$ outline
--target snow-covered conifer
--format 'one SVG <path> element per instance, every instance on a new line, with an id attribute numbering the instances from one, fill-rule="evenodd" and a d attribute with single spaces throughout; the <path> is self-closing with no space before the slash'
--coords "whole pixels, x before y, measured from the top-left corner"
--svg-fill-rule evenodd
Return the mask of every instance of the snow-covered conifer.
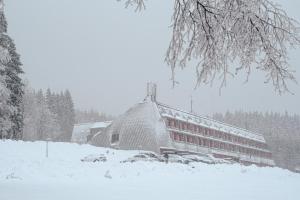
<path id="1" fill-rule="evenodd" d="M 71 139 L 73 128 L 73 127 L 75 123 L 75 115 L 74 104 L 72 99 L 71 94 L 67 89 L 64 93 L 64 98 L 65 116 L 65 135 L 64 140 L 66 141 L 70 141 Z"/>
<path id="2" fill-rule="evenodd" d="M 20 76 L 23 72 L 21 68 L 20 56 L 16 53 L 16 49 L 14 43 L 11 38 L 7 34 L 7 23 L 4 14 L 4 7 L 3 2 L 4 1 L 0 0 L 0 93 L 1 97 L 0 118 L 0 131 L 1 137 L 9 138 L 14 139 L 22 139 L 23 115 L 21 105 L 23 93 L 23 84 Z"/>
<path id="3" fill-rule="evenodd" d="M 43 140 L 50 139 L 57 142 L 61 133 L 59 124 L 54 114 L 50 110 L 48 106 L 42 90 L 39 90 L 37 93 L 33 90 L 27 87 L 24 96 L 23 100 L 24 118 L 24 123 L 23 140 L 29 140 L 33 141 L 38 140 Z"/>

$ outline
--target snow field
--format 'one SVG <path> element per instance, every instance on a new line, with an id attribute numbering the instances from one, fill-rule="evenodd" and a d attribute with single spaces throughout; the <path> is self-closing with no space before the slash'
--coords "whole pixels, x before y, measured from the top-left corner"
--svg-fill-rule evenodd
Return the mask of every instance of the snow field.
<path id="1" fill-rule="evenodd" d="M 211 165 L 200 163 L 194 163 L 187 165 L 174 163 L 148 162 L 142 161 L 131 163 L 120 163 L 136 154 L 140 151 L 125 151 L 102 148 L 92 146 L 67 143 L 49 143 L 49 158 L 45 156 L 46 142 L 19 142 L 6 140 L 0 142 L 0 200 L 26 199 L 30 200 L 39 199 L 74 199 L 110 199 L 117 200 L 121 199 L 140 200 L 166 199 L 197 200 L 202 199 L 211 200 L 242 200 L 276 199 L 293 200 L 300 199 L 300 175 L 282 169 L 276 168 L 249 166 L 223 164 Z M 107 158 L 107 162 L 83 162 L 80 160 L 89 155 L 98 155 L 103 153 Z"/>

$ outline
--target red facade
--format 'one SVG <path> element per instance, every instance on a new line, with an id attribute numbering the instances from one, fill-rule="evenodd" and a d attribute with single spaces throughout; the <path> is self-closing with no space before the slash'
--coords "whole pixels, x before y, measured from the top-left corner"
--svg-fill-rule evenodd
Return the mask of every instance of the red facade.
<path id="1" fill-rule="evenodd" d="M 226 152 L 237 153 L 240 155 L 244 155 L 270 159 L 272 158 L 272 154 L 268 150 L 268 148 L 266 144 L 262 142 L 253 139 L 253 140 L 245 137 L 239 136 L 229 133 L 224 132 L 217 130 L 194 124 L 179 120 L 170 118 L 165 118 L 166 124 L 168 128 L 170 135 L 171 139 L 175 142 L 184 143 L 191 145 L 196 145 L 207 148 L 219 150 L 221 152 Z M 219 153 L 216 157 L 229 157 Z"/>

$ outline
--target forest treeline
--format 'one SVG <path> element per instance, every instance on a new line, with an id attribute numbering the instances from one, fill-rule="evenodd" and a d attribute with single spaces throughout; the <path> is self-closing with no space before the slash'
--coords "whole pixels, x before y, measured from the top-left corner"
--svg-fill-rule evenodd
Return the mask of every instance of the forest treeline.
<path id="1" fill-rule="evenodd" d="M 26 88 L 23 100 L 24 120 L 23 135 L 23 139 L 32 141 L 37 140 L 41 140 L 64 141 L 70 141 L 72 134 L 73 126 L 75 122 L 75 114 L 73 101 L 70 93 L 67 89 L 63 92 L 57 93 L 53 92 L 49 89 L 45 92 L 41 90 L 36 91 L 33 89 Z"/>
<path id="2" fill-rule="evenodd" d="M 57 93 L 53 92 L 49 89 L 45 91 L 41 90 L 41 89 L 37 91 L 28 87 L 27 87 L 24 94 L 22 103 L 24 120 L 23 122 L 24 124 L 22 138 L 24 140 L 34 141 L 37 140 L 50 140 L 54 141 L 67 142 L 71 141 L 72 134 L 73 128 L 75 123 L 80 123 L 95 122 L 111 120 L 112 116 L 101 113 L 92 109 L 88 111 L 75 110 L 74 105 L 71 94 L 69 90 L 62 91 Z"/>
<path id="3" fill-rule="evenodd" d="M 273 154 L 273 158 L 277 166 L 288 169 L 293 170 L 300 165 L 300 115 L 291 115 L 286 112 L 284 114 L 269 112 L 264 113 L 256 112 L 251 112 L 237 111 L 235 112 L 227 112 L 223 114 L 218 113 L 213 115 L 214 119 L 246 129 L 252 131 L 263 134 L 270 149 Z"/>
<path id="4" fill-rule="evenodd" d="M 91 110 L 84 110 L 86 111 L 79 110 L 75 110 L 75 120 L 76 124 L 85 123 L 96 122 L 105 121 L 109 121 L 114 119 L 115 118 L 111 115 L 105 114 L 106 113 L 101 113 L 93 109 L 89 109 Z"/>

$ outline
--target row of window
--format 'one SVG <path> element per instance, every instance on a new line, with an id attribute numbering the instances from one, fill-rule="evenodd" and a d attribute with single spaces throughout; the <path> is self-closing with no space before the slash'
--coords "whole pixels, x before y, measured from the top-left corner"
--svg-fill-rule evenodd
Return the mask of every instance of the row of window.
<path id="1" fill-rule="evenodd" d="M 265 152 L 240 146 L 217 141 L 196 136 L 191 136 L 176 132 L 170 132 L 170 135 L 173 140 L 176 141 L 197 145 L 209 148 L 213 148 L 228 151 L 233 152 L 250 155 L 259 157 L 270 158 L 272 157 L 272 154 L 268 152 Z"/>
<path id="2" fill-rule="evenodd" d="M 192 133 L 210 137 L 216 138 L 235 143 L 239 144 L 246 145 L 262 149 L 267 149 L 267 144 L 245 138 L 237 136 L 231 134 L 216 130 L 193 124 L 178 120 L 169 118 L 166 118 L 166 123 L 168 127 L 175 129 L 186 131 L 188 131 Z"/>

